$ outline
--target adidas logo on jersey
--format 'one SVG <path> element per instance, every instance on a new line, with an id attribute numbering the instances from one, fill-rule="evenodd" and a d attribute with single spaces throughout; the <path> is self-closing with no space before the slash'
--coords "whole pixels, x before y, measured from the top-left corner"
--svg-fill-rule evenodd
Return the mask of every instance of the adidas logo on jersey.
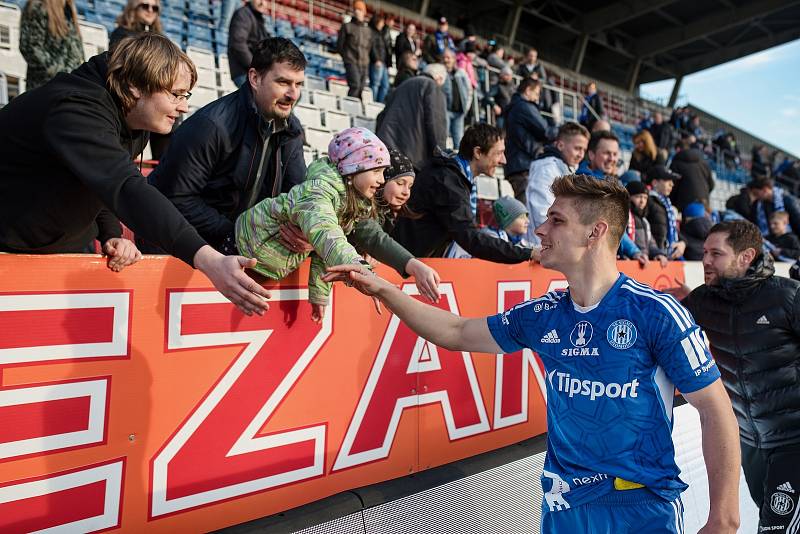
<path id="1" fill-rule="evenodd" d="M 544 336 L 540 341 L 542 343 L 550 343 L 554 344 L 556 343 L 560 343 L 561 341 L 555 329 L 553 329 Z"/>
<path id="2" fill-rule="evenodd" d="M 791 493 L 794 493 L 794 489 L 788 481 L 776 487 L 777 490 L 788 492 Z"/>
<path id="3" fill-rule="evenodd" d="M 765 315 L 762 315 L 756 322 L 756 324 L 761 325 L 769 325 L 770 323 L 768 319 L 767 319 Z"/>

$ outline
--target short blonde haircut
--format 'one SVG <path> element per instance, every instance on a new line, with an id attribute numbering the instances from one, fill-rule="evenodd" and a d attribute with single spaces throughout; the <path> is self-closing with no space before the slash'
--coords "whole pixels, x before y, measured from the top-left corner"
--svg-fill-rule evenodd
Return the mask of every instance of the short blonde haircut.
<path id="1" fill-rule="evenodd" d="M 164 91 L 170 91 L 178 76 L 182 64 L 188 68 L 191 78 L 190 90 L 197 82 L 197 71 L 191 59 L 166 37 L 151 33 L 146 33 L 125 39 L 119 43 L 111 53 L 108 68 L 107 82 L 111 91 L 122 103 L 123 113 L 127 114 L 136 104 L 137 99 L 132 91 L 133 86 L 145 94 L 153 94 Z"/>

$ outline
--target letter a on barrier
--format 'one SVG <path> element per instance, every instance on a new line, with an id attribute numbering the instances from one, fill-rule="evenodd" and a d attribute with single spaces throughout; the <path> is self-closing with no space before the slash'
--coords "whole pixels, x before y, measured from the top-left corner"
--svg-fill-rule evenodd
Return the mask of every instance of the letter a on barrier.
<path id="1" fill-rule="evenodd" d="M 177 291 L 169 293 L 168 304 L 167 350 L 176 352 L 168 357 L 180 358 L 186 349 L 195 349 L 187 354 L 189 360 L 202 357 L 200 348 L 239 346 L 239 355 L 153 459 L 151 517 L 157 517 L 324 475 L 325 424 L 316 424 L 265 434 L 261 431 L 296 381 L 314 358 L 332 330 L 332 304 L 328 309 L 321 326 L 311 322 L 307 290 L 272 290 L 273 309 L 262 317 L 248 317 L 240 313 L 217 291 Z M 294 315 L 290 329 L 279 309 Z"/>
<path id="2" fill-rule="evenodd" d="M 440 403 L 450 440 L 455 440 L 490 430 L 488 420 L 470 353 L 445 350 L 420 338 L 394 315 L 382 340 L 378 354 L 332 470 L 343 469 L 388 457 L 404 409 L 434 403 Z M 452 284 L 444 283 L 439 286 L 443 298 L 437 306 L 459 314 Z M 415 285 L 407 284 L 402 288 L 405 293 L 418 297 Z"/>

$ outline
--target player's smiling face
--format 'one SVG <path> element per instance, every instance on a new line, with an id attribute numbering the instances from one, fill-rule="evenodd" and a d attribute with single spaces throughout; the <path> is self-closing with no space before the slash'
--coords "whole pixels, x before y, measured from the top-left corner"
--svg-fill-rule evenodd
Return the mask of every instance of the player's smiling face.
<path id="1" fill-rule="evenodd" d="M 588 247 L 587 238 L 591 233 L 592 226 L 580 224 L 579 215 L 571 198 L 558 197 L 548 211 L 548 216 L 545 222 L 536 229 L 536 235 L 540 238 L 542 247 L 541 256 L 541 263 L 544 267 L 556 270 L 562 270 L 566 266 L 574 265 L 582 259 L 583 255 Z"/>

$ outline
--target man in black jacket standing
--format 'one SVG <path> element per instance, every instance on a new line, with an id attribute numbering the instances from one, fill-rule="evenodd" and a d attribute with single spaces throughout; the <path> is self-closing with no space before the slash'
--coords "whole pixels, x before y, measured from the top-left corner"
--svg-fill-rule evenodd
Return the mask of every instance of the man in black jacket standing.
<path id="1" fill-rule="evenodd" d="M 408 205 L 411 211 L 421 215 L 419 219 L 399 218 L 391 236 L 416 257 L 444 257 L 454 242 L 473 257 L 501 263 L 518 263 L 538 257 L 538 249 L 516 246 L 479 230 L 476 223 L 477 196 L 474 189 L 475 177 L 482 175 L 493 176 L 496 166 L 505 164 L 503 131 L 489 124 L 478 124 L 467 129 L 461 142 L 458 154 L 451 157 L 440 153 L 433 157 L 430 163 L 418 175 Z"/>
<path id="2" fill-rule="evenodd" d="M 710 167 L 701 151 L 691 147 L 688 141 L 684 140 L 676 147 L 677 151 L 670 165 L 671 170 L 682 177 L 675 185 L 670 195 L 671 202 L 682 213 L 688 204 L 695 202 L 703 202 L 707 204 L 710 202 L 710 193 L 715 186 Z"/>
<path id="3" fill-rule="evenodd" d="M 219 291 L 247 314 L 263 313 L 268 307 L 262 297 L 269 297 L 269 293 L 243 273 L 243 268 L 255 266 L 255 260 L 237 256 L 226 257 L 214 250 L 156 189 L 148 185 L 133 160 L 145 147 L 148 132 L 168 133 L 179 116 L 188 110 L 187 100 L 197 77 L 194 65 L 167 37 L 146 33 L 122 42 L 113 52 L 96 56 L 70 74 L 62 73 L 41 88 L 23 94 L 0 110 L 0 251 L 33 254 L 81 252 L 98 231 L 95 224 L 98 214 L 106 208 L 139 235 L 204 273 Z"/>
<path id="4" fill-rule="evenodd" d="M 261 42 L 255 50 L 247 82 L 237 91 L 209 104 L 196 112 L 175 132 L 167 154 L 150 176 L 150 180 L 178 209 L 208 243 L 223 253 L 234 254 L 234 222 L 241 213 L 261 200 L 287 191 L 305 179 L 306 167 L 303 155 L 303 133 L 299 120 L 291 113 L 293 106 L 300 97 L 306 61 L 301 51 L 287 38 L 268 38 Z"/>
<path id="5" fill-rule="evenodd" d="M 268 0 L 250 0 L 248 3 L 234 12 L 230 25 L 227 51 L 231 78 L 237 87 L 241 87 L 247 80 L 247 73 L 253 57 L 253 52 L 261 41 L 268 37 L 263 16 L 269 12 L 270 4 Z"/>
<path id="6" fill-rule="evenodd" d="M 800 524 L 799 502 L 800 490 L 800 385 L 797 378 L 800 365 L 800 282 L 775 276 L 770 256 L 762 254 L 762 238 L 759 229 L 748 221 L 737 220 L 714 225 L 705 241 L 703 263 L 705 284 L 691 291 L 683 284 L 671 291 L 690 311 L 709 338 L 712 351 L 738 420 L 742 453 L 742 464 L 751 496 L 760 508 L 759 532 L 771 531 L 790 532 Z"/>
<path id="7" fill-rule="evenodd" d="M 531 78 L 524 78 L 512 98 L 510 104 L 506 110 L 506 139 L 507 163 L 504 170 L 506 178 L 512 186 L 515 198 L 526 204 L 526 191 L 531 163 L 547 142 L 547 123 L 540 113 L 538 106 L 542 88 L 541 82 Z"/>

